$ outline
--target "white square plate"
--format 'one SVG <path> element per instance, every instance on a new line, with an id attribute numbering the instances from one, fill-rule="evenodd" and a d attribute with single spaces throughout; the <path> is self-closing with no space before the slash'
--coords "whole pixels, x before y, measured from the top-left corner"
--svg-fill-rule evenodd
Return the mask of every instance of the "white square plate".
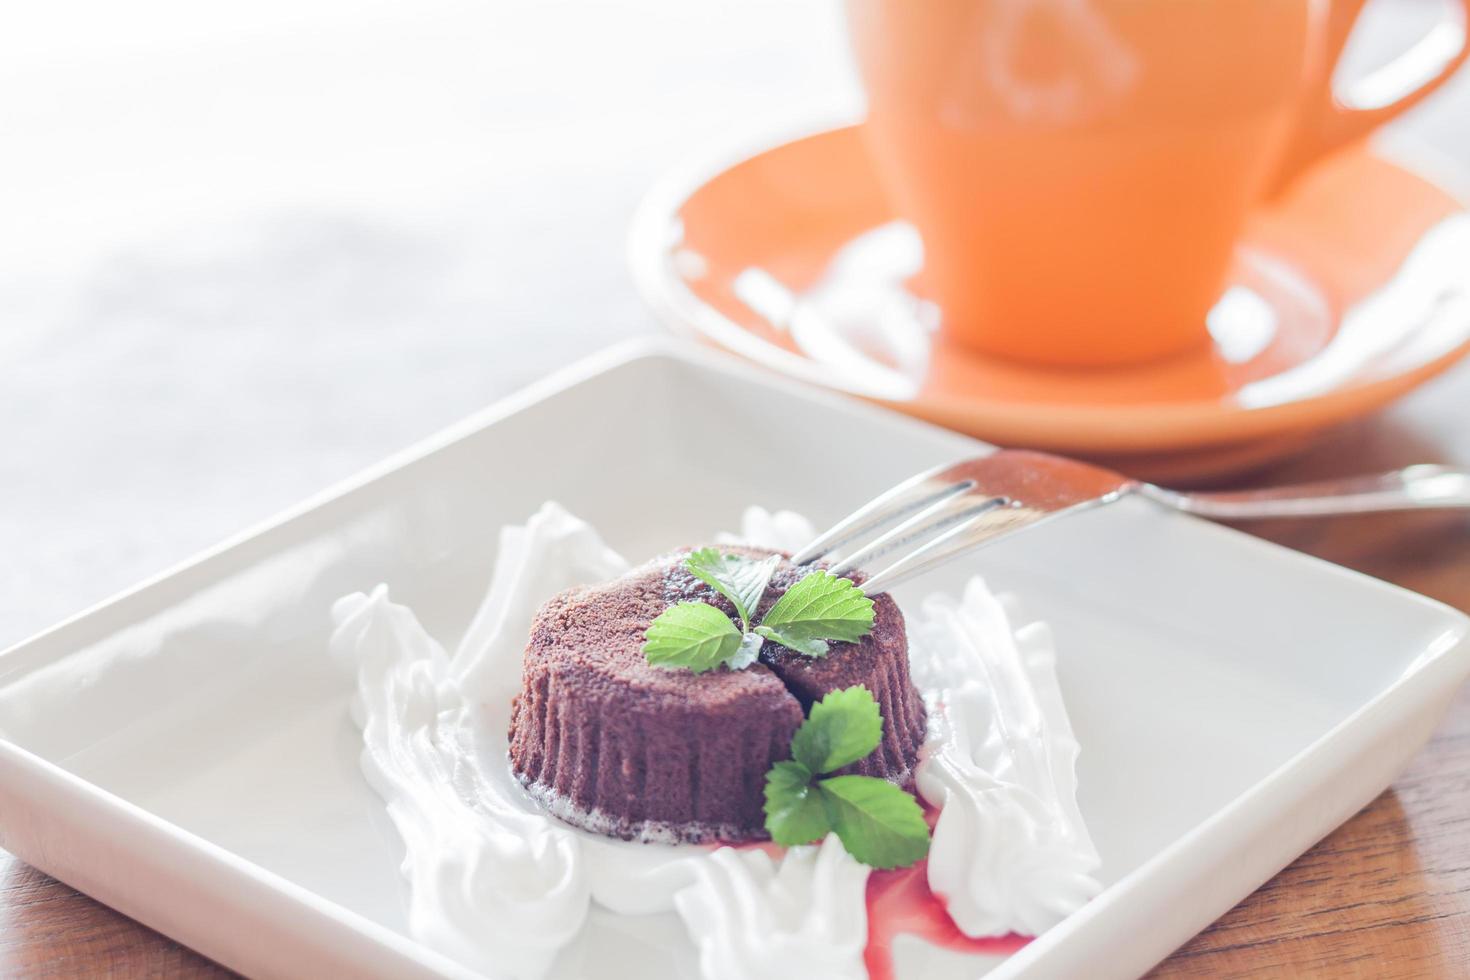
<path id="1" fill-rule="evenodd" d="M 457 641 L 486 586 L 499 526 L 522 521 L 547 498 L 592 521 L 622 554 L 642 557 L 735 525 L 746 503 L 799 510 L 824 525 L 913 471 L 985 449 L 980 443 L 879 409 L 798 387 L 699 350 L 647 345 L 606 353 L 499 405 L 282 518 L 3 654 L 0 670 L 0 847 L 230 967 L 255 975 L 427 976 L 468 972 L 406 936 L 399 844 L 358 768 L 359 738 L 347 715 L 351 683 L 332 669 L 326 654 L 331 600 L 384 580 L 444 643 Z M 1104 894 L 994 970 L 992 976 L 1132 976 L 1149 968 L 1380 792 L 1431 731 L 1470 666 L 1466 617 L 1430 600 L 1222 528 L 1130 500 L 1007 540 L 897 594 L 951 587 L 977 570 L 1055 628 L 1061 681 L 1080 744 L 1081 806 L 1103 859 Z M 687 962 L 678 951 L 641 952 L 638 928 L 627 928 L 619 952 L 596 961 L 597 975 L 657 976 Z M 588 961 L 573 955 L 560 972 L 574 974 Z"/>

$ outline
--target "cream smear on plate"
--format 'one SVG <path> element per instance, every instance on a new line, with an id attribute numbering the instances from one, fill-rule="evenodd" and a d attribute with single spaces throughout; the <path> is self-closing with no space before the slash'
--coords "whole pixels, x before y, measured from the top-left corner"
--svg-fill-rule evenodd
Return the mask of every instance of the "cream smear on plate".
<path id="1" fill-rule="evenodd" d="M 452 655 L 427 634 L 410 609 L 390 602 L 387 586 L 343 597 L 334 605 L 331 655 L 357 682 L 353 713 L 363 736 L 362 766 L 403 842 L 409 929 L 418 940 L 492 977 L 519 980 L 541 977 L 582 928 L 593 903 L 626 916 L 674 911 L 684 924 L 706 980 L 741 980 L 783 975 L 864 978 L 867 868 L 851 858 L 836 839 L 787 850 L 636 843 L 605 838 L 562 824 L 528 796 L 508 771 L 506 741 L 511 699 L 519 691 L 522 654 L 536 608 L 559 590 L 618 577 L 630 567 L 584 522 L 548 502 L 523 526 L 504 527 L 489 590 L 463 641 Z M 918 791 L 939 812 L 928 871 L 932 890 L 946 896 L 955 922 L 967 935 L 1039 934 L 1097 893 L 1097 857 L 1074 800 L 1076 747 L 1057 685 L 1050 636 L 1040 623 L 1012 631 L 1006 607 L 975 577 L 958 597 L 930 596 L 910 623 L 912 671 L 930 706 L 931 728 L 917 776 Z M 748 509 L 738 540 L 774 548 L 797 548 L 813 536 L 810 524 L 795 514 Z"/>

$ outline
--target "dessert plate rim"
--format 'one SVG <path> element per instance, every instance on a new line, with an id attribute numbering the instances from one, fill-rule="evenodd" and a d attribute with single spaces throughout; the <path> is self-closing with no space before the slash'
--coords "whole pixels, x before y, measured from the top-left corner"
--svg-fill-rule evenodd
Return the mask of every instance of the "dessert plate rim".
<path id="1" fill-rule="evenodd" d="M 1107 888 L 1097 899 L 1013 956 L 989 975 L 1017 977 L 1033 967 L 1052 975 L 1086 968 L 1101 944 L 1116 944 L 1120 929 L 1134 947 L 1114 964 L 1119 974 L 1148 967 L 1225 911 L 1379 792 L 1403 760 L 1371 762 L 1380 740 L 1409 725 L 1407 738 L 1421 743 L 1470 669 L 1470 617 L 1428 598 L 1222 527 L 1201 525 L 1207 534 L 1231 546 L 1248 548 L 1325 583 L 1335 579 L 1377 592 L 1434 625 L 1438 639 L 1418 651 L 1410 666 L 1368 701 L 1226 806 Z M 150 926 L 238 970 L 268 972 L 289 962 L 297 973 L 350 969 L 363 976 L 475 976 L 448 958 L 351 909 L 144 809 L 34 753 L 0 732 L 0 844 L 35 866 Z M 0 689 L 138 619 L 175 607 L 209 581 L 274 553 L 337 504 L 472 435 L 609 372 L 650 360 L 733 376 L 744 383 L 796 392 L 860 417 L 893 417 L 891 412 L 828 392 L 812 391 L 715 352 L 661 339 L 629 342 L 593 355 L 482 410 L 244 532 L 0 653 Z M 1313 782 L 1361 763 L 1351 794 L 1336 796 L 1310 819 L 1294 821 L 1289 831 L 1272 829 L 1288 799 L 1306 799 Z M 1232 867 L 1217 888 L 1168 929 L 1157 929 L 1149 911 L 1192 878 Z M 1262 855 L 1252 862 L 1234 862 L 1230 853 L 1244 835 L 1261 843 Z M 217 921 L 220 909 L 231 910 L 233 927 Z M 908 418 L 894 421 L 920 430 L 931 426 Z"/>

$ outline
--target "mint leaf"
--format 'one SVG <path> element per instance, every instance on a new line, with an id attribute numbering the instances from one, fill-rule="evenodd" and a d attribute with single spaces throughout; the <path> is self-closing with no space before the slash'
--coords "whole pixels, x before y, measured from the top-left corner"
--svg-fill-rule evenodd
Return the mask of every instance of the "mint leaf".
<path id="1" fill-rule="evenodd" d="M 698 673 L 714 669 L 737 653 L 742 645 L 742 633 L 725 613 L 713 606 L 699 602 L 682 602 L 667 609 L 648 626 L 642 650 L 649 664 L 667 668 L 686 667 Z"/>
<path id="2" fill-rule="evenodd" d="M 796 641 L 819 639 L 833 641 L 855 642 L 870 633 L 874 622 L 874 603 L 852 581 L 832 575 L 824 570 L 814 570 L 793 584 L 768 611 L 759 624 Z"/>
<path id="3" fill-rule="evenodd" d="M 882 732 L 882 714 L 871 693 L 862 684 L 829 693 L 813 705 L 807 718 L 792 738 L 792 757 L 812 773 L 828 773 L 868 756 L 880 743 Z"/>
<path id="4" fill-rule="evenodd" d="M 929 830 L 921 808 L 913 796 L 886 780 L 868 776 L 845 775 L 823 779 L 817 785 L 831 824 L 847 851 L 859 861 L 877 869 L 902 867 L 916 862 L 927 854 L 929 846 Z"/>
<path id="5" fill-rule="evenodd" d="M 816 779 L 814 774 L 831 771 L 869 755 L 881 740 L 882 714 L 870 692 L 860 685 L 828 693 L 813 708 L 792 739 L 792 760 L 775 763 L 765 776 L 765 826 L 775 842 L 785 846 L 808 843 L 834 830 L 848 852 L 858 861 L 881 870 L 909 865 L 928 854 L 930 831 L 920 806 L 911 794 L 881 778 L 850 775 Z"/>
<path id="6" fill-rule="evenodd" d="M 693 551 L 685 560 L 686 569 L 728 599 L 735 607 L 745 629 L 749 631 L 753 616 L 768 585 L 773 572 L 781 560 L 779 555 L 772 555 L 761 561 L 734 554 L 722 554 L 712 547 Z"/>
<path id="7" fill-rule="evenodd" d="M 766 827 L 775 843 L 785 846 L 794 846 L 811 842 L 825 836 L 831 829 L 826 808 L 819 791 L 811 785 L 811 772 L 798 762 L 784 761 L 775 764 L 767 773 L 764 792 L 765 800 Z"/>
<path id="8" fill-rule="evenodd" d="M 754 632 L 765 638 L 809 657 L 818 658 L 826 656 L 829 650 L 829 645 L 825 640 L 809 638 L 788 634 L 779 629 L 762 625 L 756 627 Z"/>

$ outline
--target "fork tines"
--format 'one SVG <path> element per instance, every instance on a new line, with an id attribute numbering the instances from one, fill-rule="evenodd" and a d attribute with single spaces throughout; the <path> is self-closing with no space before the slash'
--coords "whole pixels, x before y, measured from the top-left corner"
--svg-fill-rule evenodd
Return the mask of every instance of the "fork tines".
<path id="1" fill-rule="evenodd" d="M 1047 454 L 1004 450 L 985 457 L 941 467 L 905 481 L 845 518 L 792 557 L 797 565 L 826 560 L 833 574 L 849 575 L 859 569 L 873 570 L 860 584 L 867 594 L 876 594 L 965 552 L 1064 512 L 1113 500 L 1134 484 L 1115 473 Z"/>

